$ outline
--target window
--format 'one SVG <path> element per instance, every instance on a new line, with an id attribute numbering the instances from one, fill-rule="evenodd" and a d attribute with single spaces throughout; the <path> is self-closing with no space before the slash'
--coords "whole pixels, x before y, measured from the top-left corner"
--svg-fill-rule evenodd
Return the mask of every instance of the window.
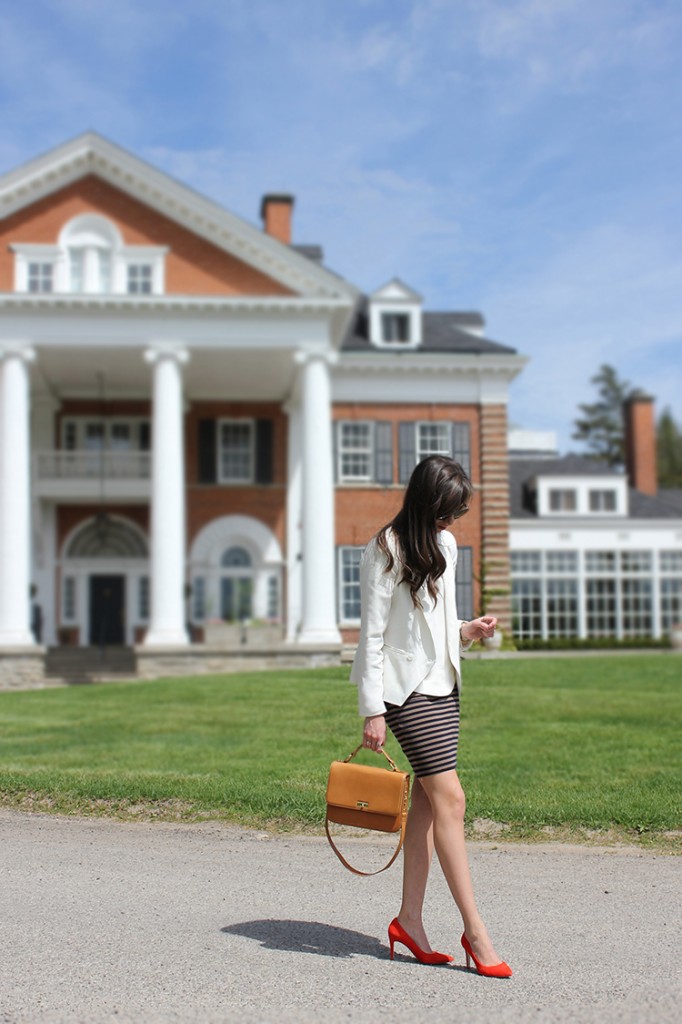
<path id="1" fill-rule="evenodd" d="M 661 579 L 660 589 L 661 599 L 661 626 L 664 633 L 668 632 L 675 626 L 682 622 L 682 579 L 670 578 Z"/>
<path id="2" fill-rule="evenodd" d="M 428 455 L 437 454 L 451 456 L 451 423 L 417 423 L 417 463 Z"/>
<path id="3" fill-rule="evenodd" d="M 616 490 L 589 490 L 589 508 L 591 512 L 615 512 L 617 507 Z"/>
<path id="4" fill-rule="evenodd" d="M 550 489 L 549 494 L 549 508 L 551 512 L 575 512 L 577 509 L 577 494 L 575 490 L 571 489 Z"/>
<path id="5" fill-rule="evenodd" d="M 577 573 L 578 569 L 578 554 L 574 551 L 567 551 L 563 552 L 546 552 L 546 568 L 548 573 Z"/>
<path id="6" fill-rule="evenodd" d="M 586 585 L 587 637 L 617 636 L 617 583 L 615 579 L 587 579 Z"/>
<path id="7" fill-rule="evenodd" d="M 410 318 L 408 313 L 388 313 L 386 312 L 381 314 L 381 322 L 382 338 L 384 342 L 391 343 L 404 343 L 410 341 Z"/>
<path id="8" fill-rule="evenodd" d="M 254 423 L 250 420 L 221 420 L 219 427 L 219 464 L 218 474 L 220 483 L 251 483 L 254 478 Z"/>
<path id="9" fill-rule="evenodd" d="M 72 622 L 76 621 L 77 614 L 76 593 L 76 579 L 71 576 L 64 577 L 63 588 L 63 595 L 62 618 L 64 622 Z"/>
<path id="10" fill-rule="evenodd" d="M 678 573 L 682 575 L 682 551 L 662 551 L 660 554 L 660 566 L 661 572 L 668 573 Z"/>
<path id="11" fill-rule="evenodd" d="M 460 619 L 468 620 L 474 618 L 473 601 L 473 569 L 472 548 L 459 546 L 456 570 L 456 598 L 457 612 Z"/>
<path id="12" fill-rule="evenodd" d="M 541 571 L 541 561 L 542 553 L 539 551 L 517 551 L 511 553 L 510 559 L 511 567 L 512 574 L 539 574 Z"/>
<path id="13" fill-rule="evenodd" d="M 616 552 L 586 552 L 586 570 L 588 573 L 603 572 L 611 573 L 616 571 Z"/>
<path id="14" fill-rule="evenodd" d="M 32 293 L 52 293 L 54 286 L 54 265 L 50 262 L 30 262 L 28 266 L 28 291 Z"/>
<path id="15" fill-rule="evenodd" d="M 352 622 L 359 621 L 361 612 L 360 605 L 360 564 L 364 547 L 340 547 L 339 552 L 339 597 L 340 619 L 344 622 Z"/>
<path id="16" fill-rule="evenodd" d="M 520 638 L 540 638 L 542 634 L 542 584 L 540 580 L 526 579 L 528 580 L 512 580 L 512 614 L 514 634 Z"/>
<path id="17" fill-rule="evenodd" d="M 621 584 L 622 628 L 624 637 L 635 637 L 651 635 L 653 622 L 653 602 L 652 581 L 647 579 L 622 579 Z"/>
<path id="18" fill-rule="evenodd" d="M 138 619 L 142 622 L 148 622 L 150 615 L 150 582 L 147 576 L 138 578 Z"/>
<path id="19" fill-rule="evenodd" d="M 152 294 L 153 288 L 153 268 L 151 264 L 139 264 L 129 263 L 127 269 L 127 290 L 128 294 Z"/>
<path id="20" fill-rule="evenodd" d="M 341 421 L 338 425 L 338 478 L 340 482 L 357 481 L 368 481 L 372 480 L 373 452 L 373 424 L 369 422 Z"/>
<path id="21" fill-rule="evenodd" d="M 621 552 L 621 568 L 623 572 L 632 573 L 652 572 L 653 564 L 652 556 L 651 552 L 641 551 Z"/>
<path id="22" fill-rule="evenodd" d="M 578 613 L 578 580 L 564 579 L 547 579 L 546 587 L 547 637 L 577 636 L 579 630 Z"/>

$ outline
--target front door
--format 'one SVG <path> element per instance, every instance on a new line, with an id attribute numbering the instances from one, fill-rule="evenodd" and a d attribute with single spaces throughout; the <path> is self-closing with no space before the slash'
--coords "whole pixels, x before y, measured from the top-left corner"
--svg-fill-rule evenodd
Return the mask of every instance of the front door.
<path id="1" fill-rule="evenodd" d="M 92 575 L 90 579 L 90 630 L 89 643 L 94 646 L 121 645 L 125 643 L 125 577 L 118 575 Z"/>

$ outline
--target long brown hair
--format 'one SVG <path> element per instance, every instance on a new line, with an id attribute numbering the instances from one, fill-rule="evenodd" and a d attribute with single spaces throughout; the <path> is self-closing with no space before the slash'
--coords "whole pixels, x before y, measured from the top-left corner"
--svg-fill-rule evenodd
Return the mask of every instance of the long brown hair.
<path id="1" fill-rule="evenodd" d="M 386 572 L 393 568 L 395 558 L 386 536 L 391 529 L 397 545 L 403 573 L 398 581 L 408 583 L 414 605 L 420 607 L 419 591 L 425 581 L 431 598 L 437 599 L 436 582 L 445 571 L 446 561 L 438 541 L 437 520 L 456 516 L 467 508 L 473 493 L 473 485 L 460 464 L 447 456 L 431 455 L 419 462 L 412 473 L 405 492 L 402 508 L 394 518 L 379 531 L 376 541 L 387 559 Z"/>

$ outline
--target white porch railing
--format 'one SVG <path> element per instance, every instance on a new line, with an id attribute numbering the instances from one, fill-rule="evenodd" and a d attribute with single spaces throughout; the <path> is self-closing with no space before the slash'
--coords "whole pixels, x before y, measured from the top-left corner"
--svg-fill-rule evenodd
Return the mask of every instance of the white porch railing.
<path id="1" fill-rule="evenodd" d="M 99 479 L 129 481 L 149 480 L 151 473 L 151 453 L 140 451 L 105 451 L 101 452 L 83 451 L 44 451 L 36 453 L 34 459 L 35 475 L 37 482 L 61 480 L 94 480 Z"/>

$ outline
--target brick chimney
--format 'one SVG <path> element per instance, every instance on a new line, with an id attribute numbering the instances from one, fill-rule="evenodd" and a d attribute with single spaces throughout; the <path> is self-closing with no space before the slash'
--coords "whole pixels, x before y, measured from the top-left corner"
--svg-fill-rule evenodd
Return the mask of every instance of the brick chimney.
<path id="1" fill-rule="evenodd" d="M 644 494 L 654 496 L 657 492 L 657 466 L 656 433 L 654 417 L 654 399 L 640 391 L 635 391 L 624 401 L 625 449 L 625 463 L 631 486 Z"/>
<path id="2" fill-rule="evenodd" d="M 291 244 L 292 226 L 292 213 L 295 200 L 294 196 L 285 194 L 268 194 L 262 197 L 260 212 L 265 232 L 287 245 Z"/>

